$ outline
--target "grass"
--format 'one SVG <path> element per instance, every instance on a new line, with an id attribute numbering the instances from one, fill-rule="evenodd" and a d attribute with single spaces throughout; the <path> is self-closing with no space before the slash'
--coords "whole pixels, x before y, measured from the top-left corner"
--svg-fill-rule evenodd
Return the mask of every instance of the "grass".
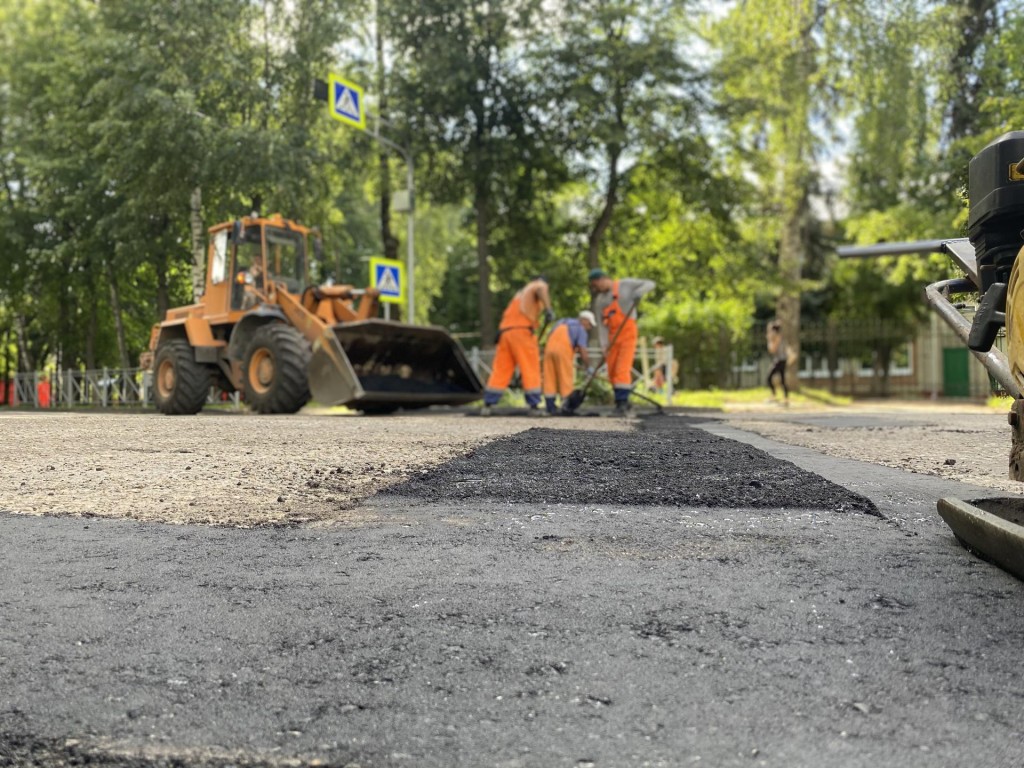
<path id="1" fill-rule="evenodd" d="M 731 406 L 756 404 L 763 403 L 772 397 L 769 389 L 765 387 L 737 390 L 721 390 L 715 389 L 675 392 L 672 399 L 672 406 L 695 408 L 706 408 L 723 410 Z M 798 392 L 792 392 L 790 396 L 791 405 L 814 404 L 836 406 L 846 406 L 851 404 L 853 398 L 835 395 L 825 390 L 803 388 Z"/>
<path id="2" fill-rule="evenodd" d="M 986 402 L 986 406 L 991 409 L 999 411 L 1008 411 L 1014 402 L 1014 398 L 1007 396 L 997 396 L 993 395 L 988 398 Z"/>

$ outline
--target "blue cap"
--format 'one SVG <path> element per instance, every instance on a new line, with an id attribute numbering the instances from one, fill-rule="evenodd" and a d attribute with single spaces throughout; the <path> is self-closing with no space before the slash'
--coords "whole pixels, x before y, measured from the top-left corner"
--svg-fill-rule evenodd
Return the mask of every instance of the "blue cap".
<path id="1" fill-rule="evenodd" d="M 603 270 L 599 268 L 591 269 L 588 275 L 588 280 L 593 281 L 602 278 L 608 277 L 608 274 Z"/>

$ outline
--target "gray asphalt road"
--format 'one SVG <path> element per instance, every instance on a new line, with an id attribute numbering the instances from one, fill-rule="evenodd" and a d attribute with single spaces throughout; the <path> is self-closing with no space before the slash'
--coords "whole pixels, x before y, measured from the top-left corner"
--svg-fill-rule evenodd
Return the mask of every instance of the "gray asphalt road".
<path id="1" fill-rule="evenodd" d="M 808 450 L 778 446 L 715 423 L 693 430 L 683 420 L 660 422 L 629 444 L 629 462 L 609 468 L 644 504 L 633 504 L 629 493 L 610 503 L 571 490 L 592 487 L 585 473 L 574 472 L 568 443 L 520 445 L 513 440 L 444 469 L 453 486 L 477 485 L 486 478 L 474 475 L 504 449 L 508 477 L 546 451 L 552 492 L 524 504 L 507 483 L 497 495 L 437 492 L 375 498 L 382 522 L 351 529 L 230 529 L 0 515 L 0 764 L 373 766 L 1014 766 L 1024 761 L 1020 639 L 1024 635 L 1024 585 L 959 548 L 934 511 L 934 499 L 950 493 L 971 497 L 975 491 L 963 485 L 820 456 Z M 668 473 L 674 452 L 717 456 L 720 472 L 679 471 L 686 457 L 676 456 L 672 481 L 729 499 L 728 489 L 758 476 L 799 479 L 818 507 L 788 508 L 765 494 L 751 506 L 704 508 L 685 495 L 651 504 L 649 479 Z M 588 457 L 603 462 L 616 453 L 611 440 Z"/>

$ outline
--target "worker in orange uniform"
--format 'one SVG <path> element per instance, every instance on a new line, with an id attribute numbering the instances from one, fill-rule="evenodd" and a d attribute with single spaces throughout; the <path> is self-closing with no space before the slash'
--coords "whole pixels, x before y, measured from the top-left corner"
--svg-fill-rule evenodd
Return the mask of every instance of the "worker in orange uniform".
<path id="1" fill-rule="evenodd" d="M 638 337 L 636 308 L 640 298 L 654 289 L 656 285 L 652 280 L 625 278 L 614 280 L 602 269 L 592 269 L 588 275 L 592 300 L 592 309 L 602 323 L 600 330 L 601 346 L 605 352 L 608 374 L 613 387 L 616 413 L 625 414 L 629 409 L 629 399 L 632 389 L 632 371 Z"/>
<path id="2" fill-rule="evenodd" d="M 573 391 L 575 382 L 574 363 L 577 352 L 584 367 L 589 368 L 588 352 L 589 334 L 596 326 L 595 314 L 585 309 L 575 318 L 565 318 L 558 321 L 549 335 L 545 346 L 543 358 L 543 392 L 547 413 L 556 414 L 556 396 L 560 396 L 564 407 L 568 397 Z"/>
<path id="3" fill-rule="evenodd" d="M 539 344 L 535 334 L 542 313 L 548 323 L 554 316 L 551 306 L 548 285 L 543 276 L 534 279 L 516 293 L 505 309 L 499 327 L 495 359 L 490 377 L 485 388 L 482 415 L 490 415 L 491 409 L 500 399 L 518 367 L 525 397 L 531 414 L 542 415 L 547 414 L 538 408 L 541 400 L 541 376 Z"/>

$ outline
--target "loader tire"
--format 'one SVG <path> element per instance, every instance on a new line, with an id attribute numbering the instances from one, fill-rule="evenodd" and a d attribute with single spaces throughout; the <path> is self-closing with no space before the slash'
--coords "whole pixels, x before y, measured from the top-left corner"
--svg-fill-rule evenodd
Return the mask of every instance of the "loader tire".
<path id="1" fill-rule="evenodd" d="M 211 384 L 210 370 L 205 366 L 196 362 L 193 349 L 185 339 L 172 339 L 161 343 L 157 349 L 154 360 L 154 402 L 160 412 L 167 415 L 183 415 L 199 413 L 206 401 Z"/>
<path id="2" fill-rule="evenodd" d="M 310 345 L 302 335 L 293 327 L 279 323 L 270 323 L 259 328 L 254 334 L 245 354 L 243 364 L 243 389 L 246 403 L 258 413 L 271 414 L 295 413 L 305 405 L 310 398 L 307 372 L 311 355 Z"/>

